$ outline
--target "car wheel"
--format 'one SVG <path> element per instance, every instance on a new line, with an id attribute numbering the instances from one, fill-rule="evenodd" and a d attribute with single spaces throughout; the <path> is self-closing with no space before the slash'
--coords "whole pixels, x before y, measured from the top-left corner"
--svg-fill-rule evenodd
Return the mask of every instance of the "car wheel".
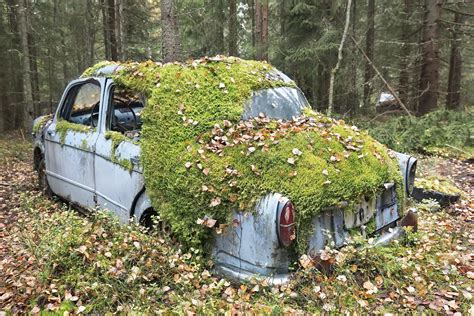
<path id="1" fill-rule="evenodd" d="M 47 180 L 46 171 L 46 167 L 44 158 L 42 158 L 39 163 L 38 166 L 38 183 L 39 187 L 43 192 L 46 196 L 50 197 L 54 194 L 53 193 L 51 189 Z"/>
<path id="2" fill-rule="evenodd" d="M 166 236 L 171 237 L 171 230 L 169 226 L 164 221 L 159 218 L 159 214 L 154 209 L 150 208 L 150 209 L 146 210 L 142 216 L 140 220 L 140 224 L 146 227 L 150 233 L 157 234 L 161 236 Z"/>

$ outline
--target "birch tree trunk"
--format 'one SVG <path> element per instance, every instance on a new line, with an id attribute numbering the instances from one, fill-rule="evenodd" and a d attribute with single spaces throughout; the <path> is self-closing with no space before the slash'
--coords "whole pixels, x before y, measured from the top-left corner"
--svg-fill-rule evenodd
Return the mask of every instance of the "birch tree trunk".
<path id="1" fill-rule="evenodd" d="M 346 39 L 350 22 L 351 9 L 352 5 L 352 0 L 348 0 L 346 10 L 346 17 L 344 29 L 340 45 L 338 51 L 338 58 L 335 66 L 332 70 L 331 73 L 329 91 L 329 96 L 327 114 L 329 116 L 331 115 L 333 110 L 334 86 L 335 77 L 338 70 L 343 57 L 342 54 L 344 43 Z"/>

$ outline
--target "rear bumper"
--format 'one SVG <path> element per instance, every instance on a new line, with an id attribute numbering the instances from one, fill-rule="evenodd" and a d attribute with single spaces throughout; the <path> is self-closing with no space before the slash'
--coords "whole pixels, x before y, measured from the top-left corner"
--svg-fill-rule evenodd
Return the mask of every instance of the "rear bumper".
<path id="1" fill-rule="evenodd" d="M 287 283 L 290 279 L 291 275 L 290 273 L 277 274 L 268 276 L 260 275 L 251 272 L 246 270 L 241 269 L 237 267 L 220 264 L 217 264 L 215 268 L 215 272 L 220 275 L 222 275 L 228 278 L 233 281 L 238 282 L 247 281 L 253 279 L 257 279 L 261 281 L 266 281 L 270 285 L 279 285 Z"/>
<path id="2" fill-rule="evenodd" d="M 401 239 L 405 234 L 405 227 L 411 227 L 412 231 L 417 231 L 418 218 L 417 217 L 416 210 L 410 209 L 404 217 L 398 221 L 398 226 L 386 232 L 381 235 L 374 241 L 373 245 L 376 246 L 384 245 L 388 244 L 393 241 Z"/>
<path id="3" fill-rule="evenodd" d="M 292 275 L 290 272 L 271 275 L 263 275 L 255 274 L 255 272 L 250 271 L 228 264 L 216 261 L 215 272 L 228 278 L 233 281 L 238 282 L 254 279 L 258 279 L 266 282 L 271 285 L 279 285 L 287 283 L 290 279 Z M 388 225 L 375 233 L 380 234 L 372 244 L 372 247 L 386 245 L 393 241 L 398 240 L 404 237 L 406 229 L 406 227 L 411 227 L 412 231 L 417 231 L 417 217 L 416 210 L 410 209 L 405 216 L 397 221 L 397 226 L 393 228 L 387 228 L 392 225 Z"/>

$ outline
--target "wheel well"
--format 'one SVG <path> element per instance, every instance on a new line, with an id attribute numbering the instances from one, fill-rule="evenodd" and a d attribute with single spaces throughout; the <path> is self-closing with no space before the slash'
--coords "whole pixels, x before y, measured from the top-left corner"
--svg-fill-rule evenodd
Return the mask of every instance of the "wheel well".
<path id="1" fill-rule="evenodd" d="M 153 225 L 152 217 L 158 215 L 158 214 L 154 208 L 150 207 L 144 211 L 139 220 L 139 223 L 144 226 L 148 228 L 151 228 Z"/>
<path id="2" fill-rule="evenodd" d="M 34 163 L 34 169 L 37 170 L 39 170 L 38 169 L 40 162 L 43 158 L 43 154 L 40 148 L 39 147 L 35 147 L 33 155 Z"/>

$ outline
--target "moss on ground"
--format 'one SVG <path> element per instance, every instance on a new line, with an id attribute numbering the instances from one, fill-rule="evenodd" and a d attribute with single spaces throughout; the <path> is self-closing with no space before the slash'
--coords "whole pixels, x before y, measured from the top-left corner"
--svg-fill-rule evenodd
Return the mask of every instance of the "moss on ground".
<path id="1" fill-rule="evenodd" d="M 431 191 L 435 191 L 446 194 L 455 195 L 460 195 L 463 193 L 462 190 L 458 189 L 453 182 L 453 181 L 447 178 L 439 176 L 431 176 L 424 178 L 417 178 L 415 181 L 415 187 L 421 188 L 425 190 Z"/>
<path id="2" fill-rule="evenodd" d="M 403 200 L 402 180 L 397 163 L 384 146 L 373 140 L 367 133 L 307 109 L 300 118 L 286 122 L 272 120 L 262 116 L 246 122 L 240 120 L 246 102 L 255 90 L 283 86 L 295 86 L 269 75 L 276 70 L 265 62 L 247 61 L 236 58 L 219 58 L 193 61 L 187 64 L 126 63 L 111 76 L 117 84 L 145 94 L 148 98 L 142 117 L 144 122 L 141 138 L 142 160 L 147 191 L 155 208 L 159 210 L 162 218 L 170 224 L 176 236 L 192 245 L 198 245 L 211 231 L 195 222 L 206 215 L 223 223 L 228 223 L 233 210 L 251 211 L 260 198 L 271 192 L 279 192 L 291 199 L 297 209 L 299 245 L 301 252 L 305 250 L 307 237 L 311 232 L 310 220 L 323 209 L 342 201 L 354 201 L 367 194 L 373 194 L 382 189 L 385 182 L 395 182 L 399 190 L 399 198 Z M 97 71 L 108 63 L 103 62 L 86 71 L 83 76 L 101 75 Z"/>

